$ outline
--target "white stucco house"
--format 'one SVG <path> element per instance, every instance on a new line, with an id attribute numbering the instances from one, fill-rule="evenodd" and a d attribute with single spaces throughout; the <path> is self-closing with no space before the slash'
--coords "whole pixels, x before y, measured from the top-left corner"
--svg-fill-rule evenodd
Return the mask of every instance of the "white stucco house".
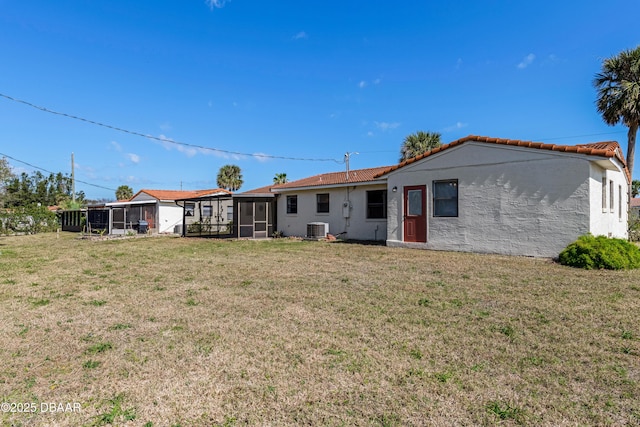
<path id="1" fill-rule="evenodd" d="M 631 179 L 618 142 L 605 142 L 572 146 L 475 136 L 471 135 L 394 166 L 355 170 L 348 172 L 337 172 L 317 175 L 270 188 L 276 194 L 277 214 L 276 228 L 286 235 L 305 236 L 322 228 L 329 233 L 351 239 L 385 241 L 389 246 L 547 257 L 555 257 L 567 245 L 586 233 L 627 239 L 628 200 L 627 189 Z"/>
<path id="2" fill-rule="evenodd" d="M 388 192 L 387 245 L 434 249 L 551 257 L 557 256 L 564 247 L 586 233 L 627 239 L 628 197 L 627 190 L 631 180 L 618 142 L 605 142 L 571 146 L 474 136 L 468 136 L 387 169 L 375 177 L 386 178 Z"/>

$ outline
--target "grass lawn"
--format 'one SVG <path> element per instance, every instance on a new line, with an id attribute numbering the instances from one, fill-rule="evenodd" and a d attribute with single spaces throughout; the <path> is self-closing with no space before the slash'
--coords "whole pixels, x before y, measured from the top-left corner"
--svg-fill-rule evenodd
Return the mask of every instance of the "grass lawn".
<path id="1" fill-rule="evenodd" d="M 541 259 L 399 249 L 340 243 L 305 242 L 283 239 L 268 241 L 222 241 L 163 237 L 104 241 L 77 240 L 73 234 L 0 237 L 0 399 L 3 403 L 0 424 L 15 426 L 74 426 L 115 425 L 148 426 L 339 425 L 376 426 L 435 425 L 439 426 L 512 425 L 551 426 L 606 425 L 640 425 L 640 272 L 575 270 Z"/>

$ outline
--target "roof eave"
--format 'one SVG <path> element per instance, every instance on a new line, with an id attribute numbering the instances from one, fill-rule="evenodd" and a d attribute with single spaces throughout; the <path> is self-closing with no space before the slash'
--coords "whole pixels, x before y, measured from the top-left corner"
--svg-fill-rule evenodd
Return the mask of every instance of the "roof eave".
<path id="1" fill-rule="evenodd" d="M 336 184 L 325 184 L 305 186 L 295 187 L 280 188 L 276 189 L 272 189 L 272 192 L 277 193 L 289 192 L 294 191 L 305 191 L 317 189 L 321 189 L 344 188 L 354 186 L 372 185 L 383 184 L 386 182 L 386 177 L 382 178 L 377 178 L 373 180 L 368 181 L 348 182 Z"/>

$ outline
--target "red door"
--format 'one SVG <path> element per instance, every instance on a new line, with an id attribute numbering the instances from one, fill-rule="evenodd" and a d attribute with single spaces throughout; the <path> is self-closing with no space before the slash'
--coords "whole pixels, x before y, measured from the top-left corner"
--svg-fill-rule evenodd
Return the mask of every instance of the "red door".
<path id="1" fill-rule="evenodd" d="M 409 186 L 404 188 L 404 241 L 409 242 L 426 242 L 427 232 L 426 209 L 426 186 Z"/>

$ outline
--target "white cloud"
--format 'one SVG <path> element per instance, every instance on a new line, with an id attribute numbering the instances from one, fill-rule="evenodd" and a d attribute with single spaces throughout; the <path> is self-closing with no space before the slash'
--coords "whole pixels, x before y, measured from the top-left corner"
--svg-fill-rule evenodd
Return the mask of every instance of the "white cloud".
<path id="1" fill-rule="evenodd" d="M 360 81 L 358 85 L 361 89 L 367 86 L 367 85 L 366 81 Z"/>
<path id="2" fill-rule="evenodd" d="M 188 157 L 192 157 L 196 155 L 198 151 L 195 147 L 191 147 L 175 143 L 169 138 L 162 134 L 158 137 L 161 141 L 153 140 L 162 145 L 166 150 L 171 151 L 173 148 L 180 152 L 184 153 Z"/>
<path id="3" fill-rule="evenodd" d="M 132 163 L 138 164 L 140 161 L 140 156 L 136 154 L 132 153 L 127 153 L 127 156 Z"/>
<path id="4" fill-rule="evenodd" d="M 382 82 L 382 79 L 380 78 L 378 78 L 374 80 L 373 83 L 373 84 L 378 85 Z"/>
<path id="5" fill-rule="evenodd" d="M 266 162 L 270 160 L 271 160 L 266 153 L 255 153 L 254 152 L 253 157 L 260 162 Z"/>
<path id="6" fill-rule="evenodd" d="M 294 35 L 293 38 L 294 40 L 305 39 L 309 38 L 308 37 L 307 33 L 305 31 L 301 31 Z"/>
<path id="7" fill-rule="evenodd" d="M 443 131 L 446 132 L 450 132 L 456 130 L 461 129 L 468 126 L 468 123 L 458 122 L 455 123 L 457 124 L 450 126 L 446 127 Z"/>
<path id="8" fill-rule="evenodd" d="M 374 134 L 372 131 L 368 131 L 367 134 L 367 136 L 371 137 L 375 135 Z"/>
<path id="9" fill-rule="evenodd" d="M 400 126 L 400 122 L 390 122 L 392 123 L 386 122 L 379 122 L 375 121 L 374 123 L 377 128 L 383 131 L 394 129 Z"/>
<path id="10" fill-rule="evenodd" d="M 456 64 L 455 69 L 458 70 L 462 67 L 463 63 L 463 60 L 460 58 L 458 58 L 456 62 Z"/>
<path id="11" fill-rule="evenodd" d="M 224 7 L 227 1 L 228 0 L 205 0 L 205 2 L 209 7 L 212 11 L 213 10 L 216 8 L 220 8 Z"/>
<path id="12" fill-rule="evenodd" d="M 190 146 L 179 143 L 177 143 L 171 139 L 162 134 L 152 140 L 163 146 L 166 150 L 170 151 L 174 149 L 179 152 L 183 153 L 188 157 L 192 157 L 197 154 L 210 155 L 226 159 L 241 160 L 247 157 L 245 156 L 207 148 Z"/>
<path id="13" fill-rule="evenodd" d="M 525 57 L 517 66 L 517 68 L 522 69 L 526 68 L 530 65 L 532 64 L 536 57 L 533 53 L 531 53 Z"/>
<path id="14" fill-rule="evenodd" d="M 111 141 L 110 144 L 115 150 L 119 152 L 122 151 L 122 148 L 120 144 L 115 141 Z"/>

